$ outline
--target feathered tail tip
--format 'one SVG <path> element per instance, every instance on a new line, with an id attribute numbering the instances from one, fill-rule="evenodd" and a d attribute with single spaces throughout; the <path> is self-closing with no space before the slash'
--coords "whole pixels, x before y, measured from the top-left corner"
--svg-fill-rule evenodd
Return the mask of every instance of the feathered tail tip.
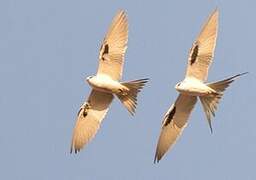
<path id="1" fill-rule="evenodd" d="M 217 109 L 217 106 L 219 102 L 223 95 L 223 94 L 227 87 L 229 87 L 232 82 L 237 78 L 248 73 L 249 72 L 244 72 L 223 80 L 216 82 L 207 84 L 207 86 L 208 86 L 213 89 L 217 92 L 216 94 L 212 94 L 209 96 L 204 96 L 200 97 L 200 100 L 203 106 L 204 111 L 206 115 L 211 132 L 212 134 L 213 130 L 212 129 L 211 118 L 215 116 L 215 113 Z"/>
<path id="2" fill-rule="evenodd" d="M 123 104 L 132 115 L 136 114 L 135 113 L 136 108 L 137 104 L 137 96 L 138 94 L 145 85 L 149 80 L 148 78 L 143 78 L 145 79 L 133 80 L 135 81 L 125 82 L 121 84 L 123 85 L 129 89 L 130 90 L 126 93 L 128 94 L 117 94 L 118 97 Z"/>
<path id="3" fill-rule="evenodd" d="M 231 83 L 237 78 L 243 75 L 248 74 L 248 72 L 246 72 L 238 74 L 226 79 L 216 82 L 207 84 L 207 85 L 216 91 L 220 93 L 225 91 L 225 90 L 230 84 Z"/>

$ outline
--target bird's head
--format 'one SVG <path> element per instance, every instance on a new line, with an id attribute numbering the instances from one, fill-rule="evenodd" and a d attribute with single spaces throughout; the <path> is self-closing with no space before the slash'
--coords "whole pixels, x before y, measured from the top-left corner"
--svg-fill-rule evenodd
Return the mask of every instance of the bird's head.
<path id="1" fill-rule="evenodd" d="M 183 84 L 184 83 L 180 82 L 175 85 L 175 89 L 180 92 L 181 91 L 183 90 Z"/>
<path id="2" fill-rule="evenodd" d="M 95 76 L 88 76 L 86 79 L 87 82 L 91 81 L 89 80 L 91 79 Z"/>

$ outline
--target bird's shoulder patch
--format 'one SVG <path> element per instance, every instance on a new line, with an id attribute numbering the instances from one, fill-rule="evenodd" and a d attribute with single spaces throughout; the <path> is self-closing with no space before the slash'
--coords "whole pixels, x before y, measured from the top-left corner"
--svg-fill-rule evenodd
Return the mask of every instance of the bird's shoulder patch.
<path id="1" fill-rule="evenodd" d="M 173 106 L 172 110 L 166 115 L 165 120 L 163 123 L 163 126 L 165 126 L 169 125 L 171 121 L 172 121 L 174 116 L 176 112 L 176 106 Z"/>
<path id="2" fill-rule="evenodd" d="M 195 62 L 198 56 L 199 50 L 199 44 L 196 42 L 191 49 L 190 54 L 190 65 L 193 65 Z"/>

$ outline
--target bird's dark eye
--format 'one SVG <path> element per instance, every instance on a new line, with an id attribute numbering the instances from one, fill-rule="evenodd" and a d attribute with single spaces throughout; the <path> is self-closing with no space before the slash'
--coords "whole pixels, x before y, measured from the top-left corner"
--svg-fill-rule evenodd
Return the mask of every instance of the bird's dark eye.
<path id="1" fill-rule="evenodd" d="M 178 83 L 177 86 L 180 86 L 181 83 Z"/>

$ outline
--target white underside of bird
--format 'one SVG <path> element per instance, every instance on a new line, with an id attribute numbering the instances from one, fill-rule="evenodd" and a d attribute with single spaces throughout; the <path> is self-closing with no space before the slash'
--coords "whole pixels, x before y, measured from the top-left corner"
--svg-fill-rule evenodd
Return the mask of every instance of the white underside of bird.
<path id="1" fill-rule="evenodd" d="M 119 82 L 114 80 L 110 77 L 106 75 L 102 74 L 98 74 L 100 75 L 93 76 L 89 76 L 87 79 L 88 84 L 94 89 L 103 92 L 117 94 L 127 94 L 129 90 L 129 88 L 123 85 Z"/>
<path id="2" fill-rule="evenodd" d="M 192 77 L 186 77 L 182 82 L 178 83 L 175 87 L 176 90 L 182 94 L 192 96 L 205 96 L 213 94 L 217 94 L 218 92 L 197 79 Z"/>

